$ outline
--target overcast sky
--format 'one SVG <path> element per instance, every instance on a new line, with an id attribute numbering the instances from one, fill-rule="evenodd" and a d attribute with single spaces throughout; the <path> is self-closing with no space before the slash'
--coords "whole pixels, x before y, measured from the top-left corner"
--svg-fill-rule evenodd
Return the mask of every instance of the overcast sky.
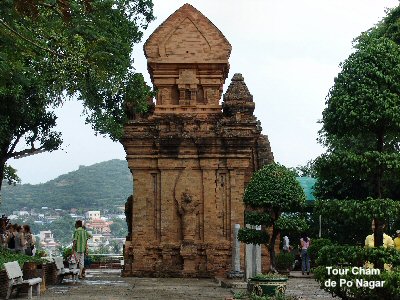
<path id="1" fill-rule="evenodd" d="M 230 71 L 224 87 L 226 89 L 234 73 L 242 73 L 256 104 L 255 114 L 262 123 L 263 131 L 269 138 L 275 160 L 289 167 L 301 166 L 325 151 L 316 141 L 319 124 L 326 97 L 335 77 L 340 70 L 338 65 L 347 58 L 352 51 L 352 40 L 378 22 L 385 14 L 385 8 L 398 6 L 398 0 L 227 0 L 153 0 L 156 19 L 145 32 L 143 41 L 171 14 L 186 2 L 193 5 L 214 23 L 231 43 Z M 84 119 L 81 115 L 82 108 L 79 103 L 69 102 L 57 111 L 58 117 L 58 128 L 63 134 L 63 150 L 40 154 L 7 162 L 17 169 L 23 183 L 43 183 L 60 175 L 77 169 L 81 165 L 89 165 L 114 158 L 125 159 L 125 153 L 121 144 L 112 142 L 110 139 L 95 135 L 90 125 L 84 125 Z M 142 43 L 135 46 L 134 53 L 135 61 L 134 66 L 138 72 L 144 73 L 146 80 L 150 83 Z"/>

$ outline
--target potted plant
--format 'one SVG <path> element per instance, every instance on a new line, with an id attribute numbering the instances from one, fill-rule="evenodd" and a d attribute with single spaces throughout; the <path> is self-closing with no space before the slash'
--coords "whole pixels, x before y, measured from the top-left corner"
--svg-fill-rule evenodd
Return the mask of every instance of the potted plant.
<path id="1" fill-rule="evenodd" d="M 276 256 L 275 265 L 276 269 L 280 274 L 289 275 L 289 274 L 293 267 L 294 261 L 295 259 L 293 254 L 289 252 L 286 253 L 282 252 Z"/>
<path id="2" fill-rule="evenodd" d="M 248 292 L 256 294 L 258 296 L 269 296 L 267 297 L 273 296 L 284 295 L 286 288 L 286 284 L 289 277 L 279 274 L 267 273 L 269 274 L 259 274 L 253 277 L 249 278 L 247 285 Z"/>
<path id="3" fill-rule="evenodd" d="M 72 269 L 77 267 L 77 265 L 76 258 L 72 249 L 72 247 L 68 247 L 63 249 L 62 254 L 64 262 L 64 266 L 67 267 L 72 268 Z"/>

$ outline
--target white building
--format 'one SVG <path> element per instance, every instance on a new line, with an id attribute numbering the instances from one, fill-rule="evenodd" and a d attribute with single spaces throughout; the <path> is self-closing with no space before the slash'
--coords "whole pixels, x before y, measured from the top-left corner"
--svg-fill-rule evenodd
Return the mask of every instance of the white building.
<path id="1" fill-rule="evenodd" d="M 107 244 L 107 241 L 105 237 L 101 234 L 91 233 L 93 232 L 89 231 L 90 234 L 92 234 L 92 238 L 88 240 L 88 245 L 89 249 L 96 250 L 99 246 Z"/>
<path id="2" fill-rule="evenodd" d="M 87 211 L 85 214 L 85 218 L 88 220 L 95 220 L 100 219 L 100 211 Z"/>
<path id="3" fill-rule="evenodd" d="M 39 236 L 41 246 L 47 250 L 50 250 L 54 251 L 59 244 L 54 240 L 53 233 L 49 230 L 45 231 L 40 231 Z"/>
<path id="4" fill-rule="evenodd" d="M 28 216 L 31 214 L 27 211 L 23 210 L 19 211 L 13 211 L 14 216 L 15 215 L 22 216 Z"/>

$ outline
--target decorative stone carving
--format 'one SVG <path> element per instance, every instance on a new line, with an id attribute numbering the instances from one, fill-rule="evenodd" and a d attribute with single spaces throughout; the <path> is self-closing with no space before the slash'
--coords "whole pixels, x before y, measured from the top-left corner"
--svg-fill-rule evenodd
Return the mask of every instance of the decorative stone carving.
<path id="1" fill-rule="evenodd" d="M 188 189 L 187 189 L 182 193 L 179 205 L 178 207 L 179 213 L 182 219 L 182 226 L 183 238 L 184 242 L 188 242 L 188 241 L 192 242 L 195 240 L 197 220 L 198 209 L 199 203 L 195 196 L 191 195 Z"/>
<path id="2" fill-rule="evenodd" d="M 164 105 L 172 104 L 171 103 L 171 94 L 170 89 L 166 88 L 164 88 L 160 91 L 159 92 L 159 101 Z"/>
<path id="3" fill-rule="evenodd" d="M 199 81 L 196 77 L 196 70 L 194 69 L 181 69 L 179 73 L 179 79 L 175 80 L 178 85 L 189 85 L 194 86 L 198 84 L 199 82 Z"/>
<path id="4" fill-rule="evenodd" d="M 205 91 L 205 97 L 206 103 L 218 104 L 219 97 L 219 93 L 216 89 L 210 88 L 206 88 Z"/>

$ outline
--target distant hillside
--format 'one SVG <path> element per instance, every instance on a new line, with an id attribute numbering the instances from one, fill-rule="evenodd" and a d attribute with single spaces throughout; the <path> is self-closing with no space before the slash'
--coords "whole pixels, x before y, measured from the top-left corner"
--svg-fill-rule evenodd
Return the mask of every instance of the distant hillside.
<path id="1" fill-rule="evenodd" d="M 24 207 L 33 208 L 40 208 L 44 206 L 51 208 L 69 209 L 72 208 L 95 209 L 111 208 L 117 205 L 123 205 L 130 194 L 131 196 L 133 189 L 133 180 L 126 161 L 117 159 L 99 163 L 89 166 L 80 166 L 78 170 L 62 175 L 53 180 L 38 185 L 25 184 L 14 186 L 10 186 L 4 182 L 2 189 L 2 203 L 0 206 L 0 212 L 9 214 L 14 210 L 18 210 Z"/>

